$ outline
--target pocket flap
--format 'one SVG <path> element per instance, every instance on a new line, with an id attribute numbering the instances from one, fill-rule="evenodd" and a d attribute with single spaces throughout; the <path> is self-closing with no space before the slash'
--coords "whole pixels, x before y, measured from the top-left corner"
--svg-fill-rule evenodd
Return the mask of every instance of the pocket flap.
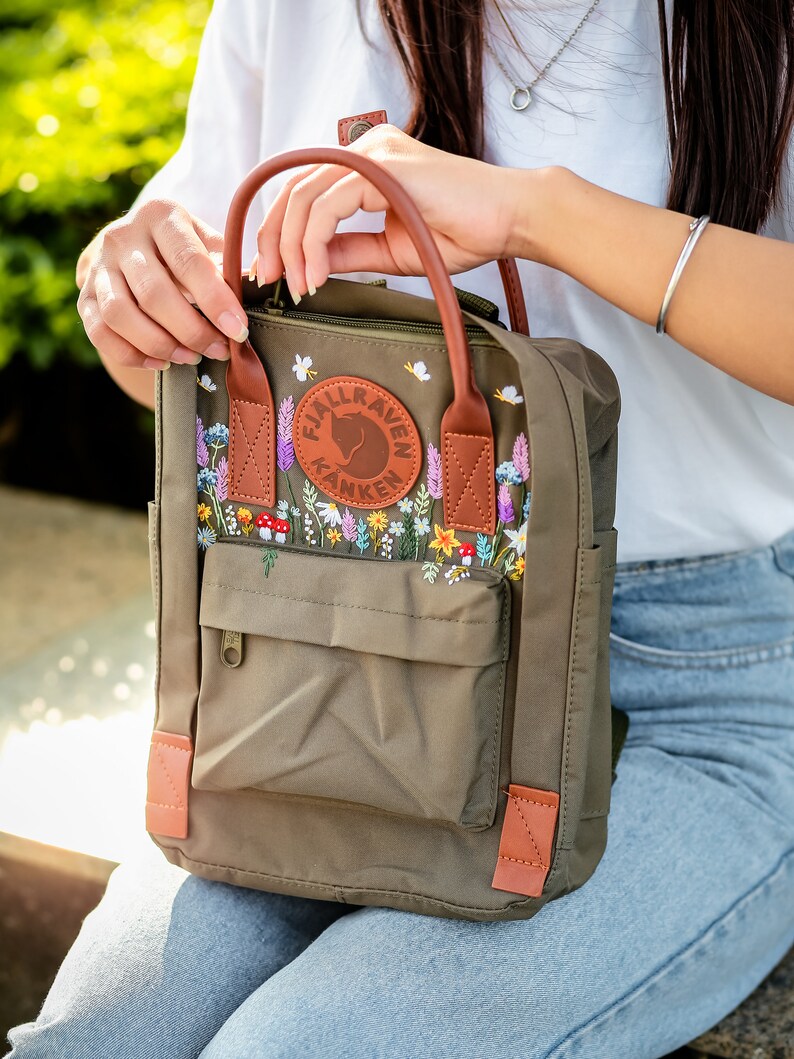
<path id="1" fill-rule="evenodd" d="M 366 560 L 320 552 L 308 553 L 278 548 L 276 562 L 266 579 L 263 575 L 259 548 L 254 544 L 219 542 L 211 547 L 205 557 L 200 613 L 202 626 L 416 661 L 442 662 L 448 665 L 479 667 L 506 660 L 509 650 L 509 591 L 502 575 L 489 568 L 470 567 L 469 575 L 453 584 L 425 582 L 418 562 L 394 560 Z"/>

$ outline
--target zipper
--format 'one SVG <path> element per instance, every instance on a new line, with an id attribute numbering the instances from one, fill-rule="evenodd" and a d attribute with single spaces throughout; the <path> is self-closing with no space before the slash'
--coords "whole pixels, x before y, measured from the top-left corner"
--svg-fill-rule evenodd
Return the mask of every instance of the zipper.
<path id="1" fill-rule="evenodd" d="M 335 326 L 383 330 L 415 334 L 443 335 L 443 327 L 439 324 L 428 322 L 406 322 L 376 318 L 367 318 L 308 313 L 292 309 L 282 309 L 274 307 L 247 309 L 249 317 L 272 317 L 306 323 L 313 323 L 323 326 Z M 483 328 L 472 324 L 465 324 L 467 334 L 490 337 Z"/>

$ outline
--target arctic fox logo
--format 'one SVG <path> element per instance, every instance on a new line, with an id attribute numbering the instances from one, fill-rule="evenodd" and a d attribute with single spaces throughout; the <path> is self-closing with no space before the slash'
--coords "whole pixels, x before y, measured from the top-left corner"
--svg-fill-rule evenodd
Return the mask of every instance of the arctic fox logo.
<path id="1" fill-rule="evenodd" d="M 361 479 L 371 479 L 381 474 L 388 464 L 390 452 L 388 440 L 376 422 L 359 412 L 354 412 L 338 415 L 332 412 L 331 419 L 331 436 L 346 462 L 340 462 L 339 467 L 344 469 L 353 477 Z"/>

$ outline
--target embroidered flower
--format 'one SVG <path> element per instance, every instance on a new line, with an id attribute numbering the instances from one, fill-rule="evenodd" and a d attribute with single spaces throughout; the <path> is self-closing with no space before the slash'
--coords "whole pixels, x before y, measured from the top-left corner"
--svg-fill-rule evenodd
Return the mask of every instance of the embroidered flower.
<path id="1" fill-rule="evenodd" d="M 206 504 L 200 502 L 197 506 L 197 511 L 198 519 L 203 522 L 208 521 L 212 513 L 212 509 Z"/>
<path id="2" fill-rule="evenodd" d="M 501 484 L 516 485 L 520 485 L 522 481 L 521 476 L 512 461 L 505 461 L 497 467 L 495 474 L 497 482 Z"/>
<path id="3" fill-rule="evenodd" d="M 505 531 L 506 536 L 510 538 L 511 546 L 519 557 L 524 555 L 526 550 L 526 545 L 527 523 L 525 522 L 515 531 L 507 529 Z"/>
<path id="4" fill-rule="evenodd" d="M 208 466 L 209 460 L 209 452 L 204 437 L 204 429 L 202 419 L 197 416 L 196 424 L 197 463 L 199 467 L 204 468 Z"/>
<path id="5" fill-rule="evenodd" d="M 332 547 L 333 547 L 342 540 L 342 533 L 339 529 L 331 528 L 326 532 L 326 537 L 330 542 Z"/>
<path id="6" fill-rule="evenodd" d="M 435 523 L 434 528 L 435 539 L 431 541 L 429 546 L 436 551 L 437 560 L 440 556 L 442 552 L 447 558 L 451 558 L 453 548 L 458 547 L 461 543 L 455 536 L 454 529 L 444 529 Z"/>
<path id="7" fill-rule="evenodd" d="M 384 534 L 381 540 L 381 544 L 380 553 L 383 558 L 391 559 L 392 555 L 392 546 L 393 544 L 392 539 L 388 534 Z"/>
<path id="8" fill-rule="evenodd" d="M 304 382 L 313 380 L 317 374 L 317 370 L 312 370 L 313 361 L 310 356 L 302 357 L 297 353 L 295 356 L 295 362 L 292 366 L 292 370 L 300 382 Z"/>
<path id="9" fill-rule="evenodd" d="M 442 464 L 439 450 L 431 443 L 427 449 L 427 487 L 431 497 L 436 500 L 442 498 Z"/>
<path id="10" fill-rule="evenodd" d="M 398 501 L 397 506 L 401 513 L 404 514 L 410 513 L 413 509 L 413 502 L 410 498 L 405 498 Z"/>
<path id="11" fill-rule="evenodd" d="M 401 536 L 404 532 L 404 527 L 402 523 L 396 521 L 392 521 L 389 525 L 389 532 L 392 536 L 397 537 Z"/>
<path id="12" fill-rule="evenodd" d="M 426 367 L 425 363 L 422 361 L 418 361 L 413 363 L 407 362 L 404 366 L 405 370 L 406 370 L 421 382 L 425 382 L 430 380 L 431 376 Z"/>
<path id="13" fill-rule="evenodd" d="M 525 399 L 519 393 L 515 386 L 509 385 L 495 391 L 494 396 L 503 402 L 515 405 L 523 403 Z"/>
<path id="14" fill-rule="evenodd" d="M 288 518 L 289 514 L 289 503 L 286 499 L 279 499 L 276 506 L 278 517 L 283 518 Z"/>
<path id="15" fill-rule="evenodd" d="M 336 503 L 332 502 L 317 502 L 316 507 L 322 519 L 323 524 L 327 526 L 339 526 L 342 522 L 342 516 Z"/>
<path id="16" fill-rule="evenodd" d="M 465 542 L 458 549 L 458 553 L 462 565 L 467 567 L 472 565 L 472 559 L 475 555 L 475 548 L 471 543 Z"/>
<path id="17" fill-rule="evenodd" d="M 528 491 L 524 501 L 522 516 L 525 522 L 527 520 L 529 515 L 531 503 L 531 491 Z"/>
<path id="18" fill-rule="evenodd" d="M 204 430 L 204 439 L 207 445 L 216 447 L 221 447 L 227 445 L 229 440 L 229 430 L 227 426 L 219 422 L 217 422 Z"/>
<path id="19" fill-rule="evenodd" d="M 214 530 L 209 526 L 199 526 L 197 532 L 197 536 L 198 546 L 205 551 L 217 541 L 217 536 Z"/>
<path id="20" fill-rule="evenodd" d="M 277 463 L 278 469 L 285 473 L 289 470 L 293 463 L 295 458 L 292 436 L 292 431 L 294 415 L 294 402 L 290 394 L 279 403 L 277 430 Z"/>
<path id="21" fill-rule="evenodd" d="M 386 529 L 388 521 L 386 512 L 382 510 L 369 512 L 366 519 L 367 523 L 371 529 L 377 532 L 381 532 Z"/>
<path id="22" fill-rule="evenodd" d="M 498 519 L 505 524 L 510 524 L 515 520 L 515 516 L 513 504 L 508 485 L 503 483 L 499 486 L 497 498 L 497 507 Z"/>
<path id="23" fill-rule="evenodd" d="M 445 573 L 445 578 L 449 585 L 453 585 L 470 576 L 470 570 L 463 566 L 454 566 Z"/>
<path id="24" fill-rule="evenodd" d="M 228 462 L 225 456 L 218 461 L 217 467 L 216 494 L 218 501 L 222 502 L 226 500 L 228 496 Z"/>
<path id="25" fill-rule="evenodd" d="M 414 528 L 417 536 L 422 537 L 427 536 L 430 532 L 429 519 L 422 517 L 418 517 L 414 519 Z"/>
<path id="26" fill-rule="evenodd" d="M 525 557 L 519 557 L 516 562 L 514 570 L 510 575 L 511 579 L 517 581 L 521 579 L 525 570 Z"/>
<path id="27" fill-rule="evenodd" d="M 350 542 L 355 541 L 357 533 L 356 524 L 356 520 L 347 507 L 341 521 L 341 528 L 344 539 Z"/>
<path id="28" fill-rule="evenodd" d="M 217 479 L 217 471 L 208 467 L 200 469 L 197 475 L 197 488 L 198 492 L 209 492 L 210 488 L 215 486 Z"/>
<path id="29" fill-rule="evenodd" d="M 244 507 L 241 507 L 237 509 L 236 515 L 238 522 L 244 526 L 248 525 L 252 522 L 253 516 L 252 512 L 248 509 Z"/>
<path id="30" fill-rule="evenodd" d="M 212 381 L 209 375 L 203 373 L 200 378 L 197 375 L 197 382 L 198 386 L 210 393 L 217 391 L 217 386 Z"/>
<path id="31" fill-rule="evenodd" d="M 513 450 L 513 457 L 512 461 L 516 469 L 524 482 L 528 479 L 530 472 L 528 441 L 523 431 L 517 437 L 514 443 Z"/>

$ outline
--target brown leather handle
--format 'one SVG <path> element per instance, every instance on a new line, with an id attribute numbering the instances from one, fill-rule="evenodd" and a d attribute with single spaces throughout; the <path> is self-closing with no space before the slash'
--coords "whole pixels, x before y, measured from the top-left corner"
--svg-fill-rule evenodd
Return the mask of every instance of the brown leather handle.
<path id="1" fill-rule="evenodd" d="M 516 263 L 514 258 L 505 258 L 498 261 L 499 270 L 505 292 L 511 329 L 516 332 L 529 336 L 530 332 L 524 295 Z"/>
<path id="2" fill-rule="evenodd" d="M 234 195 L 227 218 L 224 240 L 224 278 L 238 298 L 242 298 L 242 239 L 246 215 L 256 193 L 268 180 L 287 169 L 316 164 L 338 164 L 359 172 L 381 192 L 404 225 L 415 246 L 436 300 L 447 345 L 454 392 L 453 400 L 442 419 L 441 438 L 444 463 L 444 518 L 450 527 L 492 532 L 495 520 L 493 433 L 487 404 L 477 388 L 462 314 L 447 270 L 429 229 L 409 195 L 385 169 L 368 157 L 337 147 L 322 146 L 291 150 L 276 155 L 258 165 L 245 178 Z M 275 475 L 274 402 L 265 369 L 249 341 L 231 344 L 231 357 L 226 374 L 230 403 L 230 437 L 229 456 L 231 493 L 235 498 L 270 506 L 275 503 Z"/>

